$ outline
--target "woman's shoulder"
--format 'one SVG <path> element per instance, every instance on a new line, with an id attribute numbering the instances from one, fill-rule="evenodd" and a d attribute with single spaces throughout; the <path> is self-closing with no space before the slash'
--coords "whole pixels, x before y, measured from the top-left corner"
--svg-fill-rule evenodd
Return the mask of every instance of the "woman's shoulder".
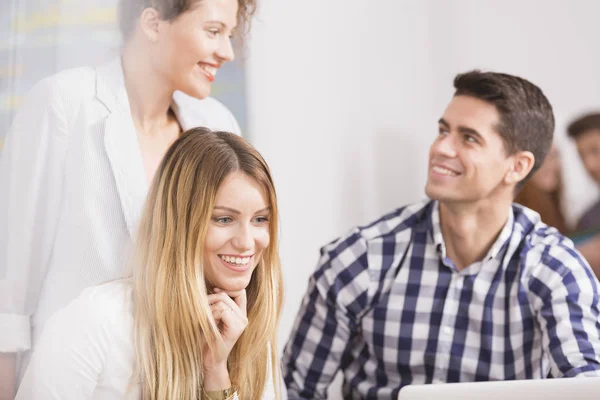
<path id="1" fill-rule="evenodd" d="M 209 97 L 202 99 L 198 99 L 177 90 L 173 96 L 174 103 L 176 107 L 174 111 L 185 129 L 189 129 L 193 127 L 206 127 L 210 129 L 231 132 L 241 135 L 240 128 L 235 117 L 229 109 L 222 103 L 215 98 Z"/>
<path id="2" fill-rule="evenodd" d="M 61 310 L 57 311 L 51 319 L 55 319 L 57 323 L 66 329 L 70 324 L 75 324 L 81 327 L 86 326 L 90 331 L 101 327 L 103 332 L 122 331 L 120 330 L 128 331 L 130 327 L 132 319 L 132 291 L 131 284 L 127 281 L 114 281 L 84 289 L 79 296 Z"/>
<path id="3" fill-rule="evenodd" d="M 89 398 L 98 385 L 114 385 L 114 380 L 119 371 L 129 372 L 131 358 L 133 354 L 131 337 L 132 317 L 128 310 L 128 305 L 131 292 L 127 284 L 120 282 L 112 282 L 86 289 L 75 299 L 65 307 L 55 313 L 45 325 L 22 382 L 19 393 L 22 398 L 45 398 L 42 394 L 53 392 L 61 398 Z M 107 376 L 112 380 L 106 383 Z"/>
<path id="4" fill-rule="evenodd" d="M 31 115 L 49 110 L 58 115 L 60 119 L 65 121 L 74 120 L 76 115 L 85 103 L 95 98 L 95 84 L 96 74 L 94 69 L 90 67 L 82 67 L 73 69 L 64 70 L 38 81 L 27 93 L 22 104 L 20 113 L 24 113 L 25 118 L 31 118 Z"/>
<path id="5" fill-rule="evenodd" d="M 115 315 L 115 313 L 131 313 L 131 307 L 132 288 L 130 280 L 118 280 L 86 288 L 81 293 L 74 301 L 78 307 L 85 308 L 98 311 L 102 314 L 107 315 Z"/>
<path id="6" fill-rule="evenodd" d="M 61 71 L 56 73 L 41 80 L 35 84 L 31 91 L 37 94 L 43 93 L 55 97 L 67 97 L 80 96 L 84 93 L 89 92 L 94 88 L 96 77 L 96 73 L 94 67 L 79 67 Z"/>

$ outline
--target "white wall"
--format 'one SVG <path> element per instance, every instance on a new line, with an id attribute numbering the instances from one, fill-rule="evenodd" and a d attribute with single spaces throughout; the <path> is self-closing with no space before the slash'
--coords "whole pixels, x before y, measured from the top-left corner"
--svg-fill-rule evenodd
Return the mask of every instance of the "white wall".
<path id="1" fill-rule="evenodd" d="M 339 0 L 267 1 L 263 3 L 249 43 L 248 69 L 250 138 L 269 162 L 275 178 L 280 200 L 282 224 L 282 252 L 287 290 L 287 300 L 281 328 L 282 338 L 287 338 L 309 275 L 316 265 L 319 247 L 334 239 L 356 224 L 366 222 L 397 205 L 419 199 L 423 194 L 422 184 L 426 169 L 426 145 L 435 132 L 436 111 L 432 106 L 432 53 L 414 41 L 415 36 L 426 39 L 429 34 L 428 18 L 430 11 L 427 2 L 380 1 L 382 7 L 374 8 L 372 2 Z"/>
<path id="2" fill-rule="evenodd" d="M 309 276 L 317 263 L 319 247 L 342 234 L 355 224 L 367 222 L 395 207 L 422 198 L 426 173 L 427 149 L 437 130 L 436 122 L 452 94 L 452 79 L 456 73 L 475 68 L 489 69 L 521 75 L 542 87 L 555 107 L 557 134 L 567 169 L 568 212 L 572 219 L 594 198 L 595 189 L 590 190 L 572 146 L 564 137 L 565 123 L 581 111 L 600 107 L 600 54 L 597 50 L 596 18 L 600 13 L 600 2 L 593 0 L 310 0 L 297 1 L 260 0 L 259 16 L 249 41 L 248 72 L 249 131 L 251 139 L 270 164 L 276 181 L 280 201 L 282 225 L 281 253 L 284 266 L 287 298 L 281 326 L 281 346 L 287 339 Z"/>

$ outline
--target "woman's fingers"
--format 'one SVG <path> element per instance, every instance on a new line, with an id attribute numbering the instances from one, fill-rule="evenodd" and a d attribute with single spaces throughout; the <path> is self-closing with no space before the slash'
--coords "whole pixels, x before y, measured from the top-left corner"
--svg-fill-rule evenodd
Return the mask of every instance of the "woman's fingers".
<path id="1" fill-rule="evenodd" d="M 244 317 L 247 317 L 247 300 L 246 291 L 245 289 L 235 293 L 230 293 L 231 297 L 242 313 Z"/>
<path id="2" fill-rule="evenodd" d="M 220 290 L 215 290 L 215 293 L 208 295 L 208 299 L 212 315 L 219 326 L 223 341 L 223 345 L 217 348 L 209 349 L 210 359 L 209 364 L 219 363 L 223 360 L 227 359 L 229 353 L 245 329 L 248 324 L 248 320 L 246 316 L 246 300 L 245 291 L 231 293 L 227 293 Z M 235 296 L 235 302 L 230 296 Z"/>
<path id="3" fill-rule="evenodd" d="M 236 303 L 229 299 L 229 301 L 224 301 L 220 300 L 211 304 L 211 311 L 215 320 L 218 322 L 222 322 L 228 327 L 232 327 L 235 325 L 240 325 L 244 329 L 248 322 L 247 318 L 239 308 Z"/>
<path id="4" fill-rule="evenodd" d="M 226 304 L 238 315 L 242 318 L 247 318 L 247 303 L 246 290 L 241 290 L 243 291 L 231 292 L 228 293 L 220 291 L 219 293 L 208 295 L 209 304 L 215 304 L 218 302 L 222 302 Z"/>

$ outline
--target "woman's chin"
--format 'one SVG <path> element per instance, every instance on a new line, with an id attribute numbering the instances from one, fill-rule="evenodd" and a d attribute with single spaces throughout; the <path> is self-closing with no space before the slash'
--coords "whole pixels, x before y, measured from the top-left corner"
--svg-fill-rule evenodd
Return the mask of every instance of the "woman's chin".
<path id="1" fill-rule="evenodd" d="M 200 100 L 204 99 L 210 96 L 211 90 L 211 84 L 195 83 L 197 84 L 188 85 L 187 87 L 178 89 L 189 96 L 196 98 Z"/>
<path id="2" fill-rule="evenodd" d="M 228 280 L 221 282 L 216 282 L 215 287 L 216 287 L 226 292 L 237 292 L 246 289 L 249 284 L 250 279 L 240 278 L 233 280 Z"/>

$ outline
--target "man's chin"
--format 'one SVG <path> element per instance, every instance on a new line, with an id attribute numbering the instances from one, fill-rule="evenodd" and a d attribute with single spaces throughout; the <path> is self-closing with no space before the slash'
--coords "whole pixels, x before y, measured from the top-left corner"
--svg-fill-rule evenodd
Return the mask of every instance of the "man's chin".
<path id="1" fill-rule="evenodd" d="M 425 193 L 427 197 L 433 200 L 440 200 L 440 193 L 441 195 L 440 190 L 435 190 L 438 188 L 432 187 L 434 186 L 428 183 L 427 183 L 425 187 Z"/>

